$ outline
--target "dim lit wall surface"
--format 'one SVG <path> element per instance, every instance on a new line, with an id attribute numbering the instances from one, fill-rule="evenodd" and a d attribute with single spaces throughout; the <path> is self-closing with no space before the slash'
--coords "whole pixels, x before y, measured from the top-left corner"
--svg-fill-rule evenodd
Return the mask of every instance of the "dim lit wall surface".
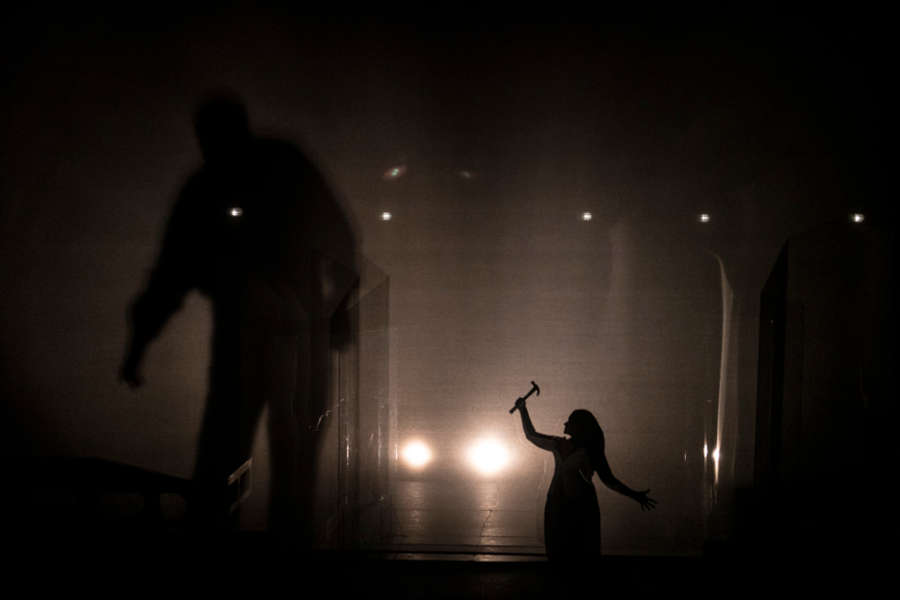
<path id="1" fill-rule="evenodd" d="M 537 430 L 558 436 L 571 410 L 586 407 L 600 420 L 613 473 L 636 490 L 650 488 L 660 507 L 650 514 L 597 482 L 605 552 L 616 554 L 698 554 L 706 541 L 731 535 L 734 491 L 753 484 L 759 294 L 786 238 L 813 225 L 858 212 L 882 219 L 883 160 L 873 124 L 879 113 L 872 63 L 860 59 L 859 31 L 700 31 L 595 25 L 462 26 L 317 23 L 277 12 L 232 10 L 213 15 L 142 21 L 117 16 L 22 20 L 5 38 L 9 84 L 3 92 L 2 240 L 2 392 L 6 405 L 4 441 L 7 456 L 97 456 L 189 478 L 206 391 L 211 320 L 205 299 L 192 294 L 146 355 L 147 386 L 133 394 L 115 381 L 126 338 L 125 310 L 148 276 L 177 190 L 201 160 L 191 128 L 191 112 L 205 89 L 228 85 L 246 100 L 254 132 L 295 141 L 324 174 L 359 231 L 360 251 L 390 284 L 370 297 L 382 313 L 360 313 L 360 337 L 350 361 L 354 405 L 343 423 L 322 421 L 330 454 L 324 453 L 320 532 L 329 542 L 377 545 L 542 547 L 543 502 L 553 467 L 550 455 L 528 444 L 510 407 L 534 379 L 542 390 L 528 402 Z M 265 460 L 259 460 L 257 485 L 241 518 L 246 529 L 265 528 Z M 413 468 L 402 458 L 407 442 L 426 445 L 428 458 Z M 502 450 L 487 450 L 488 472 L 471 461 L 472 447 L 487 440 Z M 351 514 L 333 512 L 345 497 L 352 500 Z M 259 434 L 255 455 L 265 457 L 265 433 Z"/>
<path id="2" fill-rule="evenodd" d="M 612 553 L 679 552 L 676 544 L 699 552 L 703 527 L 702 504 L 704 417 L 717 403 L 722 321 L 720 278 L 717 261 L 700 247 L 683 246 L 676 240 L 652 236 L 653 223 L 620 223 L 605 232 L 579 230 L 583 223 L 547 219 L 546 228 L 555 228 L 544 247 L 536 240 L 505 252 L 502 243 L 480 246 L 477 262 L 517 282 L 508 287 L 494 286 L 494 278 L 470 279 L 463 291 L 448 290 L 439 307 L 410 306 L 393 319 L 399 350 L 410 352 L 399 359 L 392 387 L 399 400 L 399 436 L 431 441 L 435 454 L 426 469 L 401 468 L 399 475 L 416 481 L 422 490 L 439 485 L 434 480 L 450 480 L 447 490 L 470 489 L 473 503 L 489 491 L 502 500 L 480 502 L 481 519 L 444 530 L 442 542 L 476 539 L 486 529 L 493 544 L 502 543 L 493 523 L 504 516 L 510 524 L 510 546 L 543 542 L 543 504 L 553 467 L 551 456 L 525 442 L 518 420 L 505 412 L 533 379 L 540 383 L 542 394 L 529 400 L 538 431 L 560 436 L 570 411 L 585 407 L 597 416 L 606 434 L 608 457 L 616 475 L 636 486 L 650 487 L 669 504 L 647 517 L 631 502 L 597 485 L 603 514 L 604 548 Z M 510 452 L 505 468 L 487 476 L 470 466 L 465 452 L 482 438 L 499 440 Z M 425 502 L 412 509 L 430 518 Z M 409 539 L 422 540 L 423 531 L 408 534 Z M 503 232 L 485 238 L 503 240 Z M 454 324 L 446 340 L 449 319 Z M 441 267 L 429 271 L 440 277 Z"/>

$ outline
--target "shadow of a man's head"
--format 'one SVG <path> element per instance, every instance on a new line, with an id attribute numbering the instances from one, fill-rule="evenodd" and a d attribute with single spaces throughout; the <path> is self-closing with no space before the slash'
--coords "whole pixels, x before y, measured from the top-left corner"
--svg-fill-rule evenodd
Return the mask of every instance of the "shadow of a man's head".
<path id="1" fill-rule="evenodd" d="M 242 100 L 234 94 L 226 93 L 213 93 L 200 103 L 194 114 L 194 128 L 204 160 L 210 165 L 227 164 L 240 160 L 247 148 L 251 139 L 248 112 Z"/>

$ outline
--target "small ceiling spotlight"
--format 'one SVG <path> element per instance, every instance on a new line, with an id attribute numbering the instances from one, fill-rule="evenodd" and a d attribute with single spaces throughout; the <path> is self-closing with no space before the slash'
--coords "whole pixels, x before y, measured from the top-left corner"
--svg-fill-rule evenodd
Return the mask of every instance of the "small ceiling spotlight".
<path id="1" fill-rule="evenodd" d="M 407 169 L 405 165 L 397 165 L 388 169 L 383 175 L 383 179 L 388 180 L 395 180 L 399 178 L 404 175 Z"/>
<path id="2" fill-rule="evenodd" d="M 475 174 L 471 171 L 467 170 L 461 170 L 460 172 L 459 170 L 459 175 L 462 179 L 469 180 L 473 179 Z"/>
<path id="3" fill-rule="evenodd" d="M 592 220 L 593 216 L 591 212 L 586 211 L 582 213 L 582 217 L 581 217 L 583 221 L 587 222 Z"/>
<path id="4" fill-rule="evenodd" d="M 384 221 L 390 221 L 392 218 L 392 213 L 386 211 L 381 213 L 381 220 Z"/>
<path id="5" fill-rule="evenodd" d="M 864 222 L 865 220 L 865 215 L 861 213 L 853 213 L 850 217 L 851 222 L 855 223 L 856 224 L 860 224 Z"/>
<path id="6" fill-rule="evenodd" d="M 701 223 L 709 223 L 711 219 L 710 215 L 707 213 L 701 213 L 698 217 L 698 221 Z"/>
<path id="7" fill-rule="evenodd" d="M 237 218 L 241 217 L 243 215 L 243 211 L 241 207 L 233 207 L 229 209 L 229 213 L 231 217 Z"/>

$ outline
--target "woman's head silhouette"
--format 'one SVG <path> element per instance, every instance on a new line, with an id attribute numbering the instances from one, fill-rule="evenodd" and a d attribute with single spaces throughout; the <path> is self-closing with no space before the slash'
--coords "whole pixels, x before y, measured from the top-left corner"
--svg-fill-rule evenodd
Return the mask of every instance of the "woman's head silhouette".
<path id="1" fill-rule="evenodd" d="M 605 462 L 605 439 L 602 429 L 594 416 L 590 411 L 583 409 L 576 409 L 570 415 L 564 427 L 564 432 L 570 435 L 575 447 L 586 449 L 591 459 L 595 469 Z"/>
<path id="2" fill-rule="evenodd" d="M 583 409 L 577 409 L 570 414 L 569 418 L 564 427 L 564 432 L 570 435 L 576 443 L 580 442 L 584 445 L 598 435 L 602 436 L 602 431 L 595 417 L 590 411 Z"/>

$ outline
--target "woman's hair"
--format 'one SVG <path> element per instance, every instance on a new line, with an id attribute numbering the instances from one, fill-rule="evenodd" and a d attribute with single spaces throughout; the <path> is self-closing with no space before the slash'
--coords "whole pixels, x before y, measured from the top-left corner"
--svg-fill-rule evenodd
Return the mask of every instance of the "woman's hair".
<path id="1" fill-rule="evenodd" d="M 583 409 L 577 409 L 572 412 L 569 418 L 569 423 L 573 433 L 573 440 L 578 446 L 586 448 L 595 470 L 605 459 L 605 440 L 603 432 L 597 420 L 590 411 Z"/>

